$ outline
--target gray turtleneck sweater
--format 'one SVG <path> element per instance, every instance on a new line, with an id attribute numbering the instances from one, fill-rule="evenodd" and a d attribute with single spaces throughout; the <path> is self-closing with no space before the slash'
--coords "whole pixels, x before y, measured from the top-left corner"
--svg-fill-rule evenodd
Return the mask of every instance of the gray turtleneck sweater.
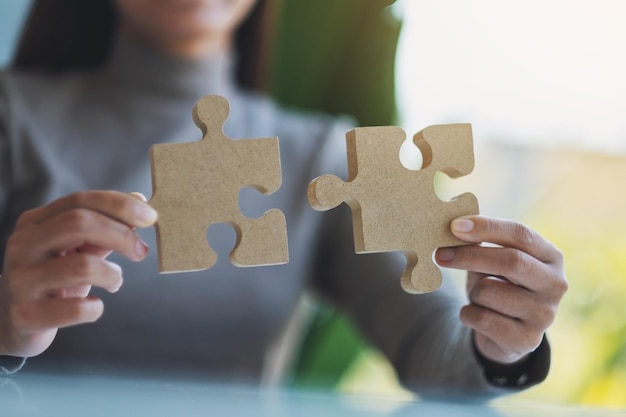
<path id="1" fill-rule="evenodd" d="M 283 177 L 281 189 L 269 197 L 244 189 L 239 202 L 243 213 L 252 218 L 275 206 L 283 211 L 287 220 L 290 260 L 287 265 L 236 269 L 227 260 L 234 243 L 234 232 L 223 224 L 209 228 L 208 241 L 219 254 L 218 264 L 205 272 L 158 275 L 153 229 L 139 231 L 152 250 L 146 260 L 135 264 L 112 254 L 112 260 L 123 266 L 125 283 L 116 295 L 94 290 L 105 302 L 105 314 L 95 323 L 62 329 L 48 351 L 28 360 L 24 370 L 75 372 L 130 372 L 180 374 L 185 376 L 255 380 L 261 376 L 268 350 L 283 331 L 303 292 L 308 289 L 338 305 L 352 318 L 365 336 L 391 360 L 403 382 L 416 389 L 438 389 L 487 392 L 491 389 L 471 347 L 470 332 L 459 323 L 458 314 L 463 300 L 448 286 L 432 294 L 416 296 L 403 293 L 398 282 L 405 260 L 392 255 L 354 255 L 349 208 L 345 206 L 326 213 L 314 212 L 306 202 L 307 182 L 321 174 L 332 172 L 345 178 L 345 135 L 350 122 L 318 114 L 301 114 L 279 108 L 271 100 L 239 91 L 233 82 L 230 57 L 224 56 L 202 61 L 177 60 L 119 41 L 107 66 L 95 73 L 58 76 L 8 71 L 0 75 L 0 255 L 20 213 L 78 190 L 108 189 L 152 195 L 148 151 L 153 143 L 196 141 L 202 136 L 190 117 L 195 100 L 206 94 L 220 94 L 230 99 L 231 113 L 224 130 L 232 138 L 279 136 Z M 9 367 L 11 360 L 0 357 L 0 369 Z"/>

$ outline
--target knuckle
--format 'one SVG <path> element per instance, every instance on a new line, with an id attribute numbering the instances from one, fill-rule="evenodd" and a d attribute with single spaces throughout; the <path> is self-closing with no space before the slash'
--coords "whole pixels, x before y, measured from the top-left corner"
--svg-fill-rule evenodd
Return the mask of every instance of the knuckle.
<path id="1" fill-rule="evenodd" d="M 18 218 L 17 222 L 16 223 L 16 227 L 20 227 L 26 224 L 31 223 L 32 223 L 32 220 L 31 220 L 34 216 L 35 209 L 30 209 L 23 212 L 22 213 Z"/>
<path id="2" fill-rule="evenodd" d="M 512 235 L 516 243 L 523 246 L 528 246 L 532 245 L 535 239 L 534 236 L 534 232 L 529 228 L 523 224 L 516 221 L 513 225 L 513 233 Z"/>
<path id="3" fill-rule="evenodd" d="M 477 307 L 473 315 L 473 319 L 480 330 L 488 334 L 492 332 L 497 326 L 497 321 L 495 315 L 486 309 L 481 307 Z"/>
<path id="4" fill-rule="evenodd" d="M 121 227 L 119 230 L 120 235 L 122 239 L 132 245 L 129 250 L 133 250 L 135 242 L 138 238 L 136 233 L 132 228 L 128 227 Z"/>
<path id="5" fill-rule="evenodd" d="M 569 283 L 566 277 L 563 275 L 558 279 L 554 282 L 553 286 L 554 290 L 557 295 L 559 300 L 563 297 L 568 290 L 569 288 Z"/>
<path id="6" fill-rule="evenodd" d="M 28 263 L 24 258 L 24 245 L 20 244 L 18 245 L 8 244 L 6 250 L 4 264 L 4 271 L 0 281 L 3 287 L 7 289 L 8 293 L 14 296 L 18 295 L 25 291 L 32 291 L 32 286 L 33 280 L 36 276 L 36 268 Z"/>
<path id="7" fill-rule="evenodd" d="M 519 356 L 527 355 L 527 354 L 531 353 L 537 349 L 541 343 L 543 339 L 543 332 L 541 331 L 525 330 L 517 333 L 517 338 L 513 339 L 509 342 L 511 350 L 515 351 Z"/>
<path id="8" fill-rule="evenodd" d="M 464 246 L 457 248 L 457 251 L 455 257 L 465 264 L 470 265 L 474 263 L 478 258 L 479 260 L 478 246 L 474 245 L 467 245 L 469 246 Z"/>
<path id="9" fill-rule="evenodd" d="M 484 232 L 489 236 L 493 236 L 493 235 L 498 233 L 498 227 L 496 223 L 492 221 L 486 221 L 482 224 L 484 224 Z"/>
<path id="10" fill-rule="evenodd" d="M 82 282 L 88 282 L 90 277 L 95 273 L 95 267 L 94 262 L 92 258 L 88 256 L 73 256 L 74 261 L 71 267 L 71 271 L 74 276 L 80 278 Z"/>
<path id="11" fill-rule="evenodd" d="M 554 246 L 553 245 L 554 255 L 554 263 L 558 265 L 563 265 L 565 261 L 565 256 L 563 252 L 558 248 Z"/>
<path id="12" fill-rule="evenodd" d="M 518 322 L 517 324 L 512 324 L 501 332 L 502 336 L 501 343 L 510 352 L 517 357 L 522 356 L 529 352 L 532 348 L 531 346 L 534 342 L 534 336 L 535 332 L 523 327 L 521 329 Z"/>
<path id="13" fill-rule="evenodd" d="M 68 196 L 71 205 L 75 207 L 85 207 L 89 205 L 92 200 L 92 194 L 88 191 L 78 191 Z"/>
<path id="14" fill-rule="evenodd" d="M 478 320 L 481 322 L 480 327 L 486 334 L 493 335 L 499 335 L 503 334 L 503 331 L 501 322 L 495 314 L 490 312 L 485 309 L 480 309 L 483 310 L 479 313 Z"/>
<path id="15" fill-rule="evenodd" d="M 6 249 L 5 249 L 8 255 L 14 252 L 19 253 L 21 252 L 27 237 L 26 234 L 19 230 L 17 230 L 11 234 L 7 240 L 6 245 Z"/>
<path id="16" fill-rule="evenodd" d="M 480 314 L 482 309 L 478 306 L 474 304 L 469 304 L 462 307 L 460 313 L 459 317 L 462 324 L 469 328 L 476 329 L 480 321 Z"/>
<path id="17" fill-rule="evenodd" d="M 19 297 L 22 292 L 24 288 L 24 286 L 22 280 L 16 279 L 12 279 L 8 276 L 5 284 L 9 295 L 14 298 Z"/>
<path id="18" fill-rule="evenodd" d="M 126 198 L 126 196 L 121 196 L 121 198 L 112 198 L 111 201 L 112 209 L 117 213 L 132 213 L 134 210 L 135 204 L 138 200 L 130 197 Z"/>
<path id="19" fill-rule="evenodd" d="M 73 302 L 67 303 L 66 311 L 67 315 L 77 322 L 84 321 L 89 318 L 89 310 L 86 306 L 81 300 L 73 300 Z"/>
<path id="20" fill-rule="evenodd" d="M 562 273 L 555 276 L 550 276 L 549 283 L 545 291 L 544 296 L 547 301 L 555 306 L 556 308 L 569 289 L 569 283 L 564 273 Z"/>
<path id="21" fill-rule="evenodd" d="M 522 276 L 528 273 L 532 267 L 532 261 L 528 255 L 518 250 L 514 249 L 507 249 L 506 261 L 507 269 L 513 271 L 519 275 Z"/>
<path id="22" fill-rule="evenodd" d="M 470 311 L 472 307 L 470 306 L 472 305 L 464 305 L 461 309 L 459 315 L 460 322 L 469 327 L 473 327 L 470 324 L 471 318 L 470 320 L 471 315 Z"/>
<path id="23" fill-rule="evenodd" d="M 543 341 L 543 332 L 536 332 L 535 331 L 534 336 L 529 337 L 530 349 L 533 352 L 540 346 Z"/>
<path id="24" fill-rule="evenodd" d="M 67 221 L 72 229 L 77 232 L 83 232 L 87 230 L 90 226 L 93 220 L 92 216 L 89 210 L 83 209 L 75 209 L 67 212 Z"/>
<path id="25" fill-rule="evenodd" d="M 499 290 L 486 279 L 482 279 L 474 286 L 469 296 L 471 300 L 475 303 L 483 306 L 488 304 L 488 301 L 498 296 Z"/>
<path id="26" fill-rule="evenodd" d="M 535 307 L 536 320 L 535 321 L 535 326 L 537 329 L 542 331 L 546 329 L 555 321 L 557 309 L 555 305 L 542 303 Z"/>
<path id="27" fill-rule="evenodd" d="M 33 322 L 35 315 L 34 307 L 32 303 L 20 302 L 12 304 L 9 308 L 9 318 L 14 327 L 20 329 L 27 328 L 31 327 L 31 323 Z"/>

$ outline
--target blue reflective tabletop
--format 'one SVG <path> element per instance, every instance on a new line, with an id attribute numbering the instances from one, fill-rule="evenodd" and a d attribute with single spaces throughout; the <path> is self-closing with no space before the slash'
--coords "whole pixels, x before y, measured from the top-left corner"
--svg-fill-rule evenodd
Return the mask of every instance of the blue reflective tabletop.
<path id="1" fill-rule="evenodd" d="M 0 417 L 40 416 L 52 417 L 93 416 L 272 416 L 322 417 L 333 416 L 400 416 L 456 417 L 581 416 L 605 417 L 612 416 L 626 416 L 626 410 L 611 410 L 522 403 L 509 399 L 486 405 L 401 400 L 385 397 L 340 395 L 330 392 L 267 390 L 244 386 L 144 379 L 19 374 L 12 377 L 0 378 Z"/>

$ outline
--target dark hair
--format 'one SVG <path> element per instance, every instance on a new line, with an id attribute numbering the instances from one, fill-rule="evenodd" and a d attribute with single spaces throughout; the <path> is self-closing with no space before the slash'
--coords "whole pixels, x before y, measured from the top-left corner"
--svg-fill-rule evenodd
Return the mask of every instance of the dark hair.
<path id="1" fill-rule="evenodd" d="M 12 68 L 40 70 L 57 73 L 75 70 L 85 70 L 97 68 L 107 60 L 115 35 L 118 18 L 116 10 L 112 0 L 34 0 L 20 38 L 12 64 Z M 264 84 L 264 70 L 262 66 L 266 64 L 266 55 L 269 51 L 269 33 L 266 29 L 271 13 L 270 0 L 259 0 L 248 18 L 239 28 L 235 43 L 238 57 L 237 72 L 237 80 L 242 87 L 260 89 Z"/>

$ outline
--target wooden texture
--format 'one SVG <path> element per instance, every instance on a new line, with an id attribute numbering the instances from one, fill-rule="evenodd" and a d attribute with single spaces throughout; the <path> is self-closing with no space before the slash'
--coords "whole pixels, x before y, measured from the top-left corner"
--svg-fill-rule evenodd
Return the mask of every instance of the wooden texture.
<path id="1" fill-rule="evenodd" d="M 404 290 L 411 293 L 423 293 L 435 291 L 441 284 L 441 272 L 432 260 L 433 251 L 439 247 L 467 244 L 453 236 L 449 229 L 450 221 L 460 216 L 478 213 L 478 203 L 474 195 L 466 193 L 447 203 L 439 199 L 434 190 L 434 176 L 437 171 L 441 171 L 454 178 L 469 174 L 474 166 L 471 126 L 467 124 L 431 126 L 416 134 L 413 141 L 422 153 L 424 161 L 422 169 L 415 171 L 406 169 L 400 162 L 399 150 L 406 137 L 404 131 L 397 127 L 368 127 L 351 130 L 347 135 L 347 144 L 349 177 L 347 183 L 332 175 L 323 175 L 310 182 L 307 193 L 310 205 L 317 210 L 329 210 L 346 201 L 352 210 L 355 247 L 357 253 L 400 251 L 405 254 L 408 262 L 400 281 Z"/>
<path id="2" fill-rule="evenodd" d="M 175 272 L 208 269 L 216 263 L 217 255 L 208 245 L 206 236 L 209 225 L 217 223 L 228 223 L 234 228 L 237 236 L 236 244 L 230 255 L 231 262 L 238 266 L 249 266 L 288 263 L 287 233 L 284 214 L 279 209 L 271 209 L 258 219 L 250 219 L 243 216 L 238 207 L 239 191 L 245 187 L 252 187 L 265 194 L 270 194 L 279 188 L 282 182 L 278 138 L 242 139 L 232 140 L 223 133 L 223 125 L 229 115 L 229 105 L 226 99 L 219 96 L 205 96 L 198 101 L 193 110 L 193 120 L 202 131 L 203 137 L 201 141 L 186 143 L 153 145 L 150 150 L 153 195 L 149 203 L 157 210 L 159 216 L 156 225 L 157 246 L 160 272 Z"/>

